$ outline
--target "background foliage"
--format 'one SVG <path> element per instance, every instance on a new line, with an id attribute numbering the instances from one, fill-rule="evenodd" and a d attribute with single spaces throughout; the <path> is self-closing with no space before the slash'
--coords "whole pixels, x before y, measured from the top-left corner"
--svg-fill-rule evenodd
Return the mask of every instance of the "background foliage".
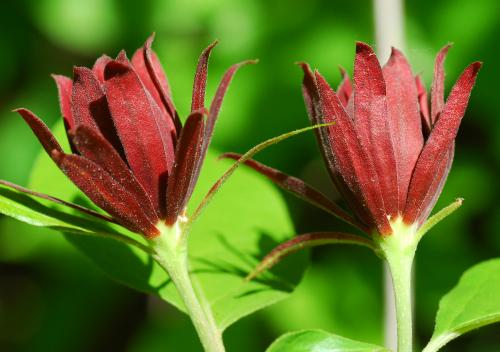
<path id="1" fill-rule="evenodd" d="M 11 109 L 22 106 L 30 108 L 51 125 L 59 118 L 56 90 L 49 73 L 71 74 L 72 65 L 90 65 L 103 51 L 113 56 L 123 47 L 131 54 L 153 30 L 157 32 L 155 47 L 166 69 L 173 88 L 176 105 L 184 117 L 188 110 L 194 69 L 199 52 L 216 37 L 221 41 L 212 58 L 209 76 L 209 96 L 226 67 L 239 60 L 258 57 L 260 64 L 241 71 L 230 90 L 215 133 L 214 144 L 220 150 L 241 152 L 264 139 L 308 124 L 300 91 L 301 71 L 292 63 L 304 59 L 319 68 L 332 82 L 339 82 L 338 63 L 351 71 L 355 39 L 374 43 L 371 1 L 295 0 L 169 0 L 120 1 L 116 0 L 26 0 L 2 2 L 0 6 L 0 177 L 26 186 L 33 160 L 40 148 L 30 131 Z M 477 58 L 485 62 L 459 135 L 454 166 L 437 207 L 443 206 L 458 196 L 465 197 L 464 207 L 432 231 L 422 243 L 417 257 L 416 278 L 417 339 L 422 344 L 429 339 L 439 298 L 455 284 L 463 271 L 474 263 L 500 255 L 500 214 L 498 173 L 500 142 L 500 106 L 497 101 L 500 47 L 493 45 L 500 34 L 500 11 L 496 0 L 423 0 L 406 2 L 408 52 L 415 72 L 421 72 L 429 85 L 434 55 L 448 41 L 456 42 L 447 61 L 448 89 L 464 66 Z M 19 223 L 3 217 L 0 221 L 0 351 L 197 351 L 199 346 L 187 317 L 152 297 L 145 296 L 111 281 L 58 234 Z M 363 248 L 330 247 L 315 249 L 312 254 L 313 264 L 306 274 L 303 283 L 289 299 L 243 320 L 230 328 L 225 335 L 229 351 L 260 351 L 278 336 L 289 330 L 321 328 L 336 334 L 382 345 L 382 270 L 380 261 Z M 313 136 L 309 133 L 263 152 L 259 159 L 308 180 L 335 196 L 323 170 Z M 299 231 L 343 229 L 344 225 L 299 201 L 285 196 Z M 450 344 L 444 351 L 491 351 L 491 346 L 500 346 L 498 327 L 494 325 L 468 335 Z"/>

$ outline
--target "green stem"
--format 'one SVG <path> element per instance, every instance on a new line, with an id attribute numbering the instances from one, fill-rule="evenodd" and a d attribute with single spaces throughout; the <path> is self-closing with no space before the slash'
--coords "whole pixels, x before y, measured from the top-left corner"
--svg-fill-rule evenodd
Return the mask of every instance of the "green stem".
<path id="1" fill-rule="evenodd" d="M 412 352 L 412 344 L 413 340 L 412 331 L 413 324 L 412 305 L 412 270 L 413 262 L 418 242 L 415 227 L 404 225 L 401 221 L 392 222 L 393 232 L 390 236 L 375 236 L 374 238 L 388 264 L 390 271 L 394 291 L 395 301 L 397 328 L 397 352 Z"/>
<path id="2" fill-rule="evenodd" d="M 224 352 L 225 350 L 222 339 L 222 334 L 216 324 L 211 310 L 208 304 L 204 304 L 204 300 L 199 298 L 197 293 L 194 288 L 189 272 L 189 267 L 187 249 L 187 236 L 183 235 L 182 227 L 176 224 L 171 228 L 165 229 L 159 237 L 151 242 L 156 253 L 153 257 L 167 273 L 174 284 L 185 306 L 187 312 L 190 317 L 205 351 L 208 352 Z"/>
<path id="3" fill-rule="evenodd" d="M 413 339 L 412 334 L 412 272 L 413 255 L 393 255 L 387 258 L 391 274 L 394 289 L 397 325 L 397 342 L 398 352 L 411 352 Z"/>

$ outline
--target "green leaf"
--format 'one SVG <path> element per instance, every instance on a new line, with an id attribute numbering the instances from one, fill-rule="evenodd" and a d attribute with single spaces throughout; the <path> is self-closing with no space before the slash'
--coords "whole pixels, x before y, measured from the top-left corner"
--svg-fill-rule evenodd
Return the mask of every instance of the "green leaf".
<path id="1" fill-rule="evenodd" d="M 472 267 L 465 272 L 457 285 L 441 299 L 436 319 L 436 324 L 434 332 L 429 344 L 422 351 L 429 352 L 437 351 L 450 341 L 465 333 L 477 328 L 500 321 L 500 300 L 497 293 L 500 292 L 500 258 L 483 262 Z"/>
<path id="2" fill-rule="evenodd" d="M 353 340 L 326 332 L 321 330 L 305 330 L 301 331 L 288 333 L 278 338 L 265 352 L 343 352 L 380 352 L 389 351 L 387 348 Z"/>
<path id="3" fill-rule="evenodd" d="M 195 283 L 200 286 L 212 307 L 218 326 L 223 330 L 239 319 L 253 312 L 287 297 L 299 282 L 307 263 L 307 253 L 297 253 L 286 262 L 286 271 L 281 265 L 274 268 L 271 276 L 245 283 L 244 278 L 258 263 L 260 259 L 279 243 L 289 240 L 295 233 L 283 197 L 268 181 L 251 171 L 242 169 L 237 172 L 221 189 L 210 205 L 193 225 L 189 237 L 191 269 Z M 146 254 L 122 243 L 98 238 L 67 236 L 68 240 L 90 258 L 105 272 L 115 279 L 136 289 L 157 295 L 182 310 L 183 306 L 173 286 L 164 271 Z M 42 152 L 32 172 L 30 188 L 75 203 L 92 207 L 88 199 L 67 180 L 50 159 Z M 216 160 L 219 152 L 209 151 L 193 197 L 188 207 L 190 215 L 217 179 L 229 168 L 232 162 Z M 56 135 L 61 143 L 65 141 L 62 124 L 58 124 Z M 121 232 L 126 231 L 118 227 L 113 227 Z"/>
<path id="4" fill-rule="evenodd" d="M 61 231 L 84 234 L 90 234 L 109 231 L 112 232 L 104 223 L 72 215 L 46 205 L 45 202 L 38 201 L 27 195 L 0 183 L 0 213 L 14 218 L 20 221 L 36 226 L 46 227 Z"/>

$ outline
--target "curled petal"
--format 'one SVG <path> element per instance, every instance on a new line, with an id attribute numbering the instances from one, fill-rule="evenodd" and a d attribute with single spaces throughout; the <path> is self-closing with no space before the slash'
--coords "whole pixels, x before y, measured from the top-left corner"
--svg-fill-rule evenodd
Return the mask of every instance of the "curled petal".
<path id="1" fill-rule="evenodd" d="M 446 158 L 453 145 L 460 123 L 467 107 L 471 91 L 482 63 L 476 62 L 466 68 L 453 87 L 441 114 L 434 127 L 421 153 L 416 165 L 410 184 L 404 218 L 405 222 L 409 224 L 414 223 L 420 216 L 425 211 L 427 194 L 434 182 L 436 175 L 443 166 L 442 160 Z"/>
<path id="2" fill-rule="evenodd" d="M 30 111 L 23 108 L 14 110 L 18 112 L 29 126 L 32 130 L 42 145 L 46 152 L 50 155 L 53 150 L 56 150 L 60 152 L 63 152 L 62 148 L 50 130 L 43 121 Z"/>
<path id="3" fill-rule="evenodd" d="M 94 128 L 98 131 L 123 155 L 123 149 L 119 139 L 108 107 L 108 103 L 101 84 L 95 75 L 93 71 L 85 67 L 74 67 L 74 77 L 72 95 L 72 110 L 75 121 L 75 126 L 84 125 Z"/>
<path id="4" fill-rule="evenodd" d="M 431 124 L 434 125 L 439 115 L 442 111 L 445 103 L 444 100 L 444 78 L 445 80 L 444 62 L 448 53 L 448 52 L 452 45 L 447 43 L 438 53 L 435 60 L 434 77 L 431 89 Z"/>
<path id="5" fill-rule="evenodd" d="M 353 89 L 351 81 L 347 73 L 344 68 L 340 67 L 341 74 L 342 78 L 342 82 L 340 84 L 337 90 L 337 94 L 344 108 L 347 108 L 349 100 L 352 95 Z"/>
<path id="6" fill-rule="evenodd" d="M 205 208 L 211 201 L 222 185 L 230 178 L 240 165 L 244 164 L 248 160 L 261 151 L 272 145 L 280 142 L 291 137 L 305 132 L 311 130 L 328 126 L 329 125 L 321 124 L 304 128 L 290 132 L 281 135 L 267 140 L 255 146 L 248 151 L 231 166 L 214 184 L 207 193 L 190 218 L 188 223 L 184 229 L 188 229 L 196 220 Z"/>
<path id="7" fill-rule="evenodd" d="M 449 172 L 450 172 L 454 156 L 454 142 L 446 153 L 445 157 L 440 160 L 435 172 L 434 178 L 431 183 L 424 198 L 423 199 L 421 208 L 417 220 L 418 227 L 422 225 L 431 213 L 439 197 L 446 182 Z"/>
<path id="8" fill-rule="evenodd" d="M 169 128 L 170 133 L 174 139 L 177 137 L 177 130 L 180 126 L 171 97 L 171 91 L 166 74 L 163 69 L 157 56 L 151 48 L 154 35 L 152 35 L 146 42 L 144 46 L 136 51 L 132 58 L 132 65 L 143 83 L 145 87 L 161 110 L 164 119 Z"/>
<path id="9" fill-rule="evenodd" d="M 198 179 L 202 164 L 207 152 L 212 136 L 216 121 L 217 120 L 224 97 L 235 73 L 241 67 L 248 64 L 256 64 L 258 60 L 248 60 L 232 65 L 225 73 L 218 87 L 210 107 L 207 120 L 205 126 L 202 149 L 199 157 L 196 163 L 194 174 L 194 179 Z"/>
<path id="10" fill-rule="evenodd" d="M 168 181 L 167 192 L 167 199 L 166 224 L 171 225 L 177 221 L 178 216 L 183 212 L 192 193 L 196 181 L 195 176 L 195 168 L 200 155 L 203 142 L 204 122 L 204 116 L 201 109 L 192 113 L 187 119 L 180 136 L 176 150 L 175 163 L 171 174 Z"/>
<path id="11" fill-rule="evenodd" d="M 63 172 L 98 206 L 107 212 L 119 221 L 124 226 L 132 231 L 144 234 L 147 238 L 153 238 L 159 235 L 159 231 L 143 211 L 142 205 L 137 202 L 136 198 L 111 177 L 105 170 L 95 163 L 83 157 L 76 155 L 70 155 L 54 151 L 51 155 Z"/>
<path id="12" fill-rule="evenodd" d="M 218 42 L 216 41 L 209 45 L 202 53 L 199 59 L 198 65 L 196 71 L 194 83 L 193 90 L 192 102 L 191 111 L 195 111 L 200 109 L 204 109 L 205 105 L 204 103 L 206 86 L 207 74 L 208 66 L 208 62 L 212 49 L 216 46 Z"/>
<path id="13" fill-rule="evenodd" d="M 422 79 L 419 74 L 415 79 L 417 90 L 420 113 L 423 128 L 424 136 L 426 137 L 429 135 L 432 128 L 428 103 L 428 98 L 426 89 Z"/>
<path id="14" fill-rule="evenodd" d="M 113 60 L 112 59 L 112 58 L 106 55 L 103 55 L 97 59 L 92 69 L 92 70 L 97 78 L 100 82 L 101 84 L 104 83 L 104 71 L 107 64 L 108 63 Z"/>
<path id="15" fill-rule="evenodd" d="M 61 113 L 63 117 L 64 124 L 66 132 L 75 127 L 75 124 L 72 112 L 71 104 L 72 86 L 73 82 L 70 78 L 60 75 L 52 75 L 52 77 L 56 83 L 57 86 Z M 72 144 L 70 140 L 69 143 L 72 151 L 75 152 L 74 146 Z"/>
<path id="16" fill-rule="evenodd" d="M 109 142 L 93 129 L 83 125 L 78 127 L 72 135 L 72 141 L 81 155 L 86 158 L 97 164 L 105 170 L 120 184 L 129 192 L 133 194 L 142 206 L 144 211 L 148 217 L 153 223 L 157 223 L 159 220 L 155 211 L 151 200 L 144 189 L 137 180 L 126 164 L 114 149 Z"/>
<path id="17" fill-rule="evenodd" d="M 249 281 L 255 278 L 265 271 L 268 270 L 274 266 L 287 256 L 300 250 L 324 245 L 337 244 L 350 244 L 362 246 L 372 249 L 377 254 L 377 249 L 371 240 L 361 237 L 361 236 L 338 232 L 316 232 L 314 233 L 308 233 L 297 236 L 288 241 L 281 244 L 274 248 L 270 253 L 265 256 L 252 272 L 248 274 L 245 280 Z"/>
<path id="18" fill-rule="evenodd" d="M 286 174 L 278 170 L 265 165 L 254 160 L 250 159 L 245 162 L 245 164 L 266 177 L 284 190 L 309 203 L 368 233 L 369 230 L 364 225 L 360 223 L 340 207 L 322 193 L 303 181 L 295 177 Z M 221 157 L 236 160 L 241 158 L 242 154 L 232 153 L 225 153 Z"/>
<path id="19" fill-rule="evenodd" d="M 205 131 L 203 152 L 205 153 L 211 140 L 213 132 L 214 127 L 219 114 L 222 103 L 228 88 L 237 70 L 241 67 L 245 65 L 251 64 L 255 64 L 259 61 L 255 60 L 247 60 L 232 66 L 226 71 L 218 87 L 210 107 L 209 113 L 207 121 L 207 125 Z"/>
<path id="20" fill-rule="evenodd" d="M 56 83 L 57 86 L 61 113 L 63 117 L 65 125 L 67 130 L 74 128 L 74 121 L 71 109 L 72 80 L 66 76 L 58 75 L 52 75 L 52 77 Z"/>

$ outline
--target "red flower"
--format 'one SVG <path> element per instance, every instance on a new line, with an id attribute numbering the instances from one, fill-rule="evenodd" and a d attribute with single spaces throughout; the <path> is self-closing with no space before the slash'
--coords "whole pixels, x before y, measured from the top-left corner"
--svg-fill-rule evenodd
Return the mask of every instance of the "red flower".
<path id="1" fill-rule="evenodd" d="M 115 60 L 105 55 L 97 60 L 93 68 L 75 67 L 73 80 L 63 76 L 53 75 L 59 91 L 60 104 L 71 148 L 74 153 L 66 154 L 45 124 L 29 110 L 21 109 L 17 110 L 32 129 L 49 155 L 65 174 L 98 206 L 110 214 L 113 220 L 127 228 L 151 238 L 160 234 L 157 225 L 161 220 L 172 226 L 184 212 L 198 177 L 209 144 L 224 95 L 236 70 L 248 61 L 233 65 L 225 74 L 219 86 L 209 110 L 205 109 L 204 100 L 209 55 L 216 43 L 212 44 L 201 54 L 195 76 L 191 112 L 183 127 L 173 103 L 167 78 L 156 55 L 151 49 L 152 35 L 141 49 L 137 49 L 130 62 L 123 50 Z"/>
<path id="2" fill-rule="evenodd" d="M 354 213 L 354 218 L 341 209 L 321 193 L 301 181 L 252 160 L 246 163 L 285 189 L 307 200 L 371 234 L 373 230 L 382 235 L 392 234 L 392 223 L 400 218 L 408 225 L 420 227 L 429 215 L 441 192 L 453 160 L 454 141 L 481 63 L 476 62 L 467 67 L 456 82 L 445 104 L 444 97 L 444 75 L 443 62 L 450 46 L 445 46 L 437 56 L 431 94 L 431 107 L 429 112 L 426 92 L 420 78 L 413 75 L 409 64 L 401 52 L 395 49 L 386 65 L 381 67 L 371 47 L 363 43 L 357 43 L 354 67 L 354 87 L 342 69 L 343 80 L 336 93 L 318 71 L 312 72 L 307 64 L 301 64 L 304 71 L 303 93 L 310 120 L 314 124 L 335 122 L 331 126 L 315 130 L 323 157 L 333 182 Z M 232 158 L 238 158 L 238 154 L 226 154 Z"/>

